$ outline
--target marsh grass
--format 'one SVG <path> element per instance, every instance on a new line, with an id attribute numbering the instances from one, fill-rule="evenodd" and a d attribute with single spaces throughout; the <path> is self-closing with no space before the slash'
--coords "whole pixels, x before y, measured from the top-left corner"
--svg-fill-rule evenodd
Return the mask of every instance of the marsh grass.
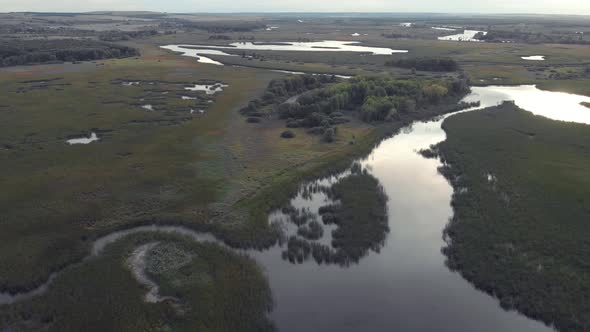
<path id="1" fill-rule="evenodd" d="M 450 268 L 458 271 L 477 287 L 497 297 L 504 309 L 516 309 L 533 318 L 552 324 L 561 331 L 578 331 L 590 329 L 590 304 L 585 295 L 590 283 L 588 276 L 588 246 L 590 211 L 590 181 L 587 174 L 590 169 L 590 126 L 550 120 L 519 109 L 511 102 L 498 107 L 452 116 L 442 124 L 449 138 L 438 146 L 446 166 L 440 170 L 451 182 L 455 190 L 452 203 L 455 213 L 445 231 L 450 244 L 444 249 Z"/>

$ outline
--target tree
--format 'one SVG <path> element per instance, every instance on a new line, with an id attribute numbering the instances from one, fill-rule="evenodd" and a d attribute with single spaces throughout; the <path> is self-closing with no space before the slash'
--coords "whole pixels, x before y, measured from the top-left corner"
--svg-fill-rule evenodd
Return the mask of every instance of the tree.
<path id="1" fill-rule="evenodd" d="M 328 143 L 330 143 L 334 141 L 335 136 L 335 132 L 334 128 L 327 128 L 324 133 L 323 136 L 323 140 Z"/>

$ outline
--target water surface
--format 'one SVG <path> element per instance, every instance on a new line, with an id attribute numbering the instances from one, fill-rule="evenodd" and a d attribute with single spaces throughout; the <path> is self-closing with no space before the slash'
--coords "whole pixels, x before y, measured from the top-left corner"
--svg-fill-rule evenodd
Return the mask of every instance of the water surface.
<path id="1" fill-rule="evenodd" d="M 288 42 L 266 43 L 238 42 L 232 43 L 226 46 L 212 45 L 175 45 L 161 46 L 163 48 L 183 53 L 183 55 L 188 56 L 192 53 L 198 55 L 198 53 L 203 54 L 204 49 L 211 49 L 207 51 L 210 51 L 221 49 L 271 51 L 291 51 L 324 52 L 350 52 L 367 53 L 375 55 L 390 55 L 394 53 L 407 53 L 407 50 L 397 50 L 389 48 L 364 46 L 354 41 L 319 41 L 317 42 Z"/>
<path id="2" fill-rule="evenodd" d="M 452 41 L 476 42 L 482 42 L 482 40 L 476 39 L 475 36 L 479 33 L 487 34 L 488 33 L 484 31 L 470 30 L 464 30 L 464 32 L 460 34 L 450 35 L 448 36 L 438 37 L 439 40 Z"/>
<path id="3" fill-rule="evenodd" d="M 525 56 L 521 57 L 521 59 L 531 61 L 543 61 L 545 60 L 545 56 L 541 55 L 535 55 L 533 56 Z"/>
<path id="4" fill-rule="evenodd" d="M 83 137 L 68 139 L 66 142 L 71 145 L 82 144 L 89 144 L 96 141 L 100 140 L 100 139 L 95 132 L 92 132 L 90 136 L 88 137 Z"/>
<path id="5" fill-rule="evenodd" d="M 223 63 L 216 61 L 202 55 L 217 55 L 230 56 L 234 56 L 234 55 L 226 53 L 222 51 L 210 49 L 192 49 L 184 48 L 179 45 L 169 45 L 165 46 L 161 46 L 161 48 L 170 50 L 171 51 L 179 53 L 183 56 L 192 57 L 197 58 L 197 62 L 223 66 Z"/>
<path id="6" fill-rule="evenodd" d="M 217 93 L 222 92 L 224 88 L 228 87 L 229 85 L 224 84 L 220 83 L 217 83 L 213 84 L 196 84 L 193 86 L 189 87 L 185 87 L 185 90 L 198 92 L 199 91 L 204 92 L 208 95 L 213 95 Z M 183 99 L 185 99 L 184 96 Z"/>

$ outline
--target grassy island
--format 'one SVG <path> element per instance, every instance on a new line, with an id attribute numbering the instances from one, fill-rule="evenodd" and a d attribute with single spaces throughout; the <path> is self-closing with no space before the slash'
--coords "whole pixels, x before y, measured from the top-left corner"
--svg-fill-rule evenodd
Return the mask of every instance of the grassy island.
<path id="1" fill-rule="evenodd" d="M 456 213 L 445 231 L 450 243 L 444 250 L 451 268 L 457 270 L 477 287 L 497 297 L 504 309 L 516 309 L 530 317 L 555 325 L 560 331 L 581 331 L 590 329 L 590 302 L 587 298 L 590 281 L 588 273 L 590 257 L 590 178 L 590 126 L 549 120 L 519 109 L 514 104 L 506 103 L 498 107 L 454 116 L 446 120 L 443 125 L 449 139 L 437 146 L 447 166 L 441 170 L 456 188 L 452 203 Z"/>

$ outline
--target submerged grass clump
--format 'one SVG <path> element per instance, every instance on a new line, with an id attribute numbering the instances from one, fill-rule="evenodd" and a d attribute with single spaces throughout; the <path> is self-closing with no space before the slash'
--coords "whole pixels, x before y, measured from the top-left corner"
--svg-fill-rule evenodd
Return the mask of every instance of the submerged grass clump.
<path id="1" fill-rule="evenodd" d="M 321 224 L 315 220 L 311 222 L 306 226 L 299 227 L 297 234 L 309 240 L 315 240 L 319 239 L 323 236 L 324 232 Z"/>
<path id="2" fill-rule="evenodd" d="M 283 258 L 287 259 L 292 262 L 303 262 L 311 257 L 318 263 L 332 263 L 346 266 L 352 263 L 356 263 L 371 250 L 378 251 L 384 244 L 386 236 L 389 231 L 387 212 L 387 197 L 377 179 L 366 171 L 361 169 L 359 165 L 355 164 L 352 169 L 352 174 L 342 179 L 329 188 L 325 187 L 322 189 L 331 200 L 340 203 L 327 205 L 320 208 L 319 212 L 325 225 L 335 224 L 337 228 L 332 232 L 332 239 L 331 246 L 313 241 L 320 239 L 323 235 L 323 228 L 319 221 L 314 220 L 300 224 L 301 216 L 293 211 L 299 211 L 291 207 L 283 210 L 283 212 L 290 212 L 292 222 L 301 226 L 296 233 L 300 236 L 290 236 Z"/>

